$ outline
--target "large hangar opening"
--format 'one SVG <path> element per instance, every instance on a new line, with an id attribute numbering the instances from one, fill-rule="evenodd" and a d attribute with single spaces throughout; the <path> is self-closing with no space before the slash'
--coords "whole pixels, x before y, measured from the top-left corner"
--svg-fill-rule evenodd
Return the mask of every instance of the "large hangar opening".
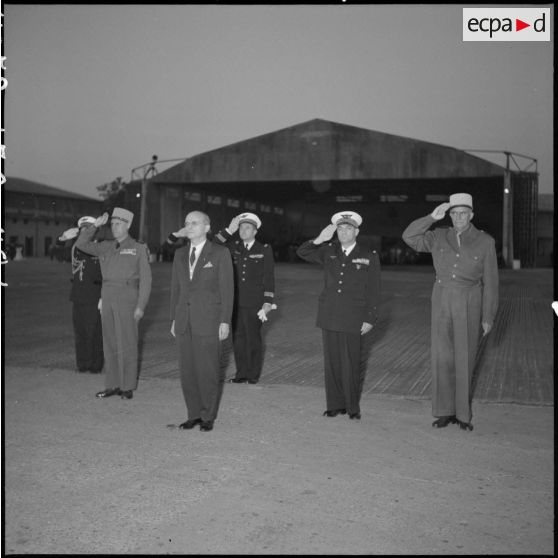
<path id="1" fill-rule="evenodd" d="M 510 266 L 517 258 L 525 268 L 535 265 L 538 176 L 536 172 L 515 172 L 468 153 L 449 147 L 318 119 L 310 121 L 188 158 L 146 179 L 131 181 L 120 195 L 120 202 L 141 216 L 132 232 L 147 242 L 153 252 L 161 249 L 168 234 L 182 226 L 186 213 L 198 209 L 209 214 L 214 232 L 230 223 L 231 218 L 244 210 L 260 214 L 263 223 L 258 237 L 272 243 L 279 261 L 293 259 L 295 246 L 304 240 L 316 236 L 329 221 L 332 214 L 344 208 L 357 211 L 364 217 L 360 235 L 380 251 L 383 263 L 408 263 L 425 259 L 407 250 L 401 239 L 401 233 L 411 220 L 428 213 L 454 193 L 469 192 L 474 198 L 475 225 L 495 237 L 500 264 Z M 449 221 L 436 224 L 449 225 Z"/>

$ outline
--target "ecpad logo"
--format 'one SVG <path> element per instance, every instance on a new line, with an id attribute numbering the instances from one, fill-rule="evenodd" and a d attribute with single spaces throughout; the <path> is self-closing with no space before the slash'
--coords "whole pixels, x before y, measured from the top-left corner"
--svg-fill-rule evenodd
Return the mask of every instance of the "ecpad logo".
<path id="1" fill-rule="evenodd" d="M 550 41 L 550 25 L 551 21 L 550 8 L 463 8 L 463 41 Z"/>

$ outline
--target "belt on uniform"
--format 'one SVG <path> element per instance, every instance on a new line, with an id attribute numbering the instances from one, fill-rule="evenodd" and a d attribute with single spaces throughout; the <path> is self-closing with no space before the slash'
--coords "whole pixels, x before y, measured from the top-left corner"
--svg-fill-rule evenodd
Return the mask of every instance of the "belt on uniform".
<path id="1" fill-rule="evenodd" d="M 118 286 L 131 287 L 137 289 L 139 289 L 139 279 L 132 279 L 119 281 L 103 279 L 103 285 L 113 285 Z"/>
<path id="2" fill-rule="evenodd" d="M 435 281 L 435 285 L 453 288 L 464 289 L 468 289 L 478 287 L 482 284 L 480 280 L 475 281 L 463 282 L 452 280 L 446 278 L 442 278 L 436 277 Z"/>

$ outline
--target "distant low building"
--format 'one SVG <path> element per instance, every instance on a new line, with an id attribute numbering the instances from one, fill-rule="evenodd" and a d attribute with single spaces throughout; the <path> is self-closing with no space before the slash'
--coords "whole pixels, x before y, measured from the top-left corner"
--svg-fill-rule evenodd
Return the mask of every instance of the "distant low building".
<path id="1" fill-rule="evenodd" d="M 84 215 L 97 216 L 101 214 L 102 206 L 102 201 L 69 191 L 20 178 L 6 177 L 3 202 L 4 232 L 2 236 L 3 249 L 8 255 L 18 246 L 24 257 L 39 256 L 47 256 L 52 254 L 52 249 L 58 236 L 65 230 L 77 224 L 77 219 Z"/>
<path id="2" fill-rule="evenodd" d="M 553 266 L 554 260 L 553 254 L 554 234 L 554 194 L 539 194 L 538 201 L 537 236 L 537 254 L 536 265 L 539 267 Z"/>

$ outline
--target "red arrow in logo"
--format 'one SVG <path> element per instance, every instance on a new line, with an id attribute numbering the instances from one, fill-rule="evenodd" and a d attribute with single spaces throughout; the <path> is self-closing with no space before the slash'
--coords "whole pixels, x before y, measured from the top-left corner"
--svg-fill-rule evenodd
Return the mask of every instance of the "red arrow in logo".
<path id="1" fill-rule="evenodd" d="M 524 29 L 531 26 L 531 25 L 521 20 L 516 18 L 516 31 L 519 31 Z"/>

